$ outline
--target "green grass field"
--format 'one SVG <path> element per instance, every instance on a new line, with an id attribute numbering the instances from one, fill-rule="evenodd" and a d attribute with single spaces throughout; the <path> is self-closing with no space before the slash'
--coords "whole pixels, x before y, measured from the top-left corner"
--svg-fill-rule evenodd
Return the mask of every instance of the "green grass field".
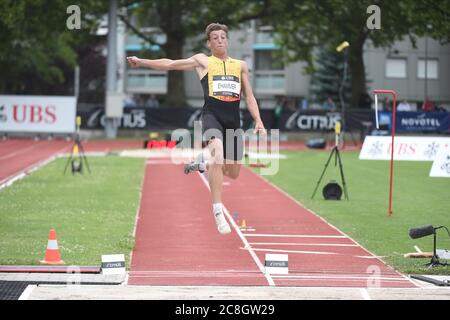
<path id="1" fill-rule="evenodd" d="M 64 177 L 63 172 L 67 159 L 56 160 L 27 177 L 0 191 L 0 264 L 38 264 L 44 257 L 50 228 L 55 228 L 62 258 L 67 265 L 101 265 L 101 254 L 125 254 L 128 266 L 129 254 L 135 243 L 132 234 L 140 196 L 140 191 L 144 168 L 144 159 L 109 157 L 97 158 L 91 156 L 88 161 L 93 175 L 89 175 L 85 167 L 83 175 L 72 175 L 69 168 Z"/>
<path id="2" fill-rule="evenodd" d="M 331 152 L 311 151 L 309 152 L 285 152 L 288 158 L 280 161 L 280 169 L 277 175 L 265 177 L 301 202 L 305 206 L 321 216 L 376 255 L 382 256 L 384 261 L 405 273 L 427 273 L 450 274 L 450 266 L 427 270 L 423 265 L 429 262 L 429 258 L 423 259 L 403 258 L 404 253 L 415 252 L 414 245 L 418 246 L 423 252 L 432 251 L 434 237 L 430 236 L 419 239 L 412 240 L 408 234 L 410 228 L 428 224 L 435 226 L 445 225 L 450 229 L 450 180 L 445 178 L 429 178 L 432 162 L 416 162 L 398 161 L 394 162 L 393 215 L 388 218 L 389 184 L 390 161 L 371 161 L 358 159 L 359 152 L 341 152 L 343 170 L 350 199 L 341 201 L 325 200 L 322 194 L 323 186 L 331 180 L 336 180 L 342 186 L 339 169 L 334 162 L 334 156 L 328 167 L 314 198 L 311 197 Z M 445 230 L 438 230 L 438 249 L 450 249 L 450 239 Z"/>
<path id="3" fill-rule="evenodd" d="M 101 254 L 125 254 L 128 261 L 134 242 L 132 235 L 140 197 L 140 192 L 144 171 L 144 159 L 112 157 L 89 157 L 92 174 L 73 175 L 69 172 L 63 176 L 66 159 L 58 159 L 9 187 L 0 190 L 0 264 L 37 264 L 43 259 L 47 243 L 47 238 L 50 228 L 56 229 L 62 257 L 67 265 L 100 265 Z M 324 201 L 322 194 L 323 185 L 332 179 L 341 183 L 338 167 L 331 162 L 313 200 L 311 196 L 330 153 L 325 151 L 304 152 L 284 152 L 289 158 L 281 160 L 279 173 L 274 176 L 264 176 L 267 180 L 277 185 L 376 255 L 382 256 L 384 261 L 405 273 L 424 273 L 450 274 L 450 267 L 439 267 L 428 271 L 424 266 L 430 259 L 405 259 L 402 254 L 415 251 L 414 244 L 424 251 L 432 251 L 432 236 L 411 240 L 408 234 L 409 228 L 428 224 L 450 226 L 450 180 L 443 178 L 429 178 L 430 162 L 395 162 L 393 215 L 388 219 L 389 161 L 364 161 L 358 159 L 358 152 L 342 152 L 343 167 L 350 200 Z M 438 230 L 438 248 L 450 249 L 450 239 L 444 230 Z"/>

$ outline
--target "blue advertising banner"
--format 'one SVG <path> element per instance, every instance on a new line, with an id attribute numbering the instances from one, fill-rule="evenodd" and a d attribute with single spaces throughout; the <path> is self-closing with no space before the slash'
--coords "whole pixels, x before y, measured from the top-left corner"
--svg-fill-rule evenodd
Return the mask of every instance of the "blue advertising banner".
<path id="1" fill-rule="evenodd" d="M 396 117 L 396 132 L 432 132 L 441 133 L 450 132 L 450 112 L 397 112 Z M 390 112 L 379 112 L 380 124 L 388 124 L 391 130 L 391 126 L 392 116 Z"/>

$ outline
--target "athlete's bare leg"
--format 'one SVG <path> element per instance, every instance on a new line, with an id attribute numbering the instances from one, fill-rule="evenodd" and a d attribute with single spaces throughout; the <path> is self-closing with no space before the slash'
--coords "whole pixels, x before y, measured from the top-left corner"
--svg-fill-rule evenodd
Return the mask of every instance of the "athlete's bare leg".
<path id="1" fill-rule="evenodd" d="M 214 139 L 209 142 L 208 146 L 210 151 L 211 156 L 209 160 L 208 171 L 208 177 L 211 193 L 213 205 L 213 212 L 215 220 L 218 230 L 221 234 L 227 234 L 231 232 L 231 229 L 224 216 L 223 206 L 222 202 L 221 197 L 223 182 L 223 170 L 224 166 L 223 151 L 223 145 L 221 140 L 217 139 Z"/>
<path id="2" fill-rule="evenodd" d="M 223 170 L 224 166 L 223 145 L 220 139 L 215 138 L 210 141 L 208 145 L 211 157 L 207 165 L 208 171 L 208 177 L 212 198 L 213 203 L 222 203 L 221 197 L 223 182 L 223 178 L 224 174 Z"/>
<path id="3" fill-rule="evenodd" d="M 241 167 L 241 163 L 236 162 L 230 163 L 226 163 L 225 161 L 225 163 L 222 167 L 222 169 L 223 175 L 228 177 L 232 179 L 237 179 L 239 176 Z M 206 169 L 209 170 L 209 163 L 210 162 L 206 163 Z"/>
<path id="4" fill-rule="evenodd" d="M 241 167 L 241 163 L 237 162 L 239 161 L 233 161 L 232 164 L 230 160 L 225 160 L 225 163 L 223 167 L 223 174 L 228 177 L 232 179 L 237 179 L 239 176 Z"/>

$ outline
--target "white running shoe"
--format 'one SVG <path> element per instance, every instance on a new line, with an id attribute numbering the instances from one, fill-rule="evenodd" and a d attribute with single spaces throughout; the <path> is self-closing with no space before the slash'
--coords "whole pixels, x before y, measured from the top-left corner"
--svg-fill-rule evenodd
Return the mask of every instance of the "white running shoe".
<path id="1" fill-rule="evenodd" d="M 223 213 L 221 211 L 220 213 L 216 213 L 214 214 L 215 220 L 218 230 L 221 234 L 227 234 L 231 233 L 231 229 L 225 218 Z"/>
<path id="2" fill-rule="evenodd" d="M 202 154 L 199 154 L 197 157 L 196 161 L 192 161 L 191 163 L 185 165 L 184 168 L 184 173 L 187 174 L 192 173 L 190 172 L 198 171 L 201 173 L 203 173 L 206 169 L 206 162 L 205 162 Z"/>

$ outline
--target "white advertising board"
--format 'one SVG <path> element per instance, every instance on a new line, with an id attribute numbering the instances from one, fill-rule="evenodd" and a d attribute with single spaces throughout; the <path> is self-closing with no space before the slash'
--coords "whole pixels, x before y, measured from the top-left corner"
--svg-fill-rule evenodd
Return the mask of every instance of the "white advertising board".
<path id="1" fill-rule="evenodd" d="M 23 132 L 66 133 L 71 133 L 75 132 L 76 103 L 76 97 L 48 96 L 33 96 L 11 95 L 0 95 L 0 132 Z"/>
<path id="2" fill-rule="evenodd" d="M 423 137 L 401 136 L 395 136 L 394 143 L 394 160 L 417 161 L 434 161 L 441 148 L 447 145 L 450 145 L 450 138 L 442 137 Z M 367 136 L 364 141 L 359 157 L 362 160 L 390 160 L 392 148 L 391 136 Z"/>
<path id="3" fill-rule="evenodd" d="M 445 177 L 450 178 L 450 144 L 447 143 L 442 146 L 439 151 L 433 163 L 432 167 L 430 171 L 430 177 Z"/>

